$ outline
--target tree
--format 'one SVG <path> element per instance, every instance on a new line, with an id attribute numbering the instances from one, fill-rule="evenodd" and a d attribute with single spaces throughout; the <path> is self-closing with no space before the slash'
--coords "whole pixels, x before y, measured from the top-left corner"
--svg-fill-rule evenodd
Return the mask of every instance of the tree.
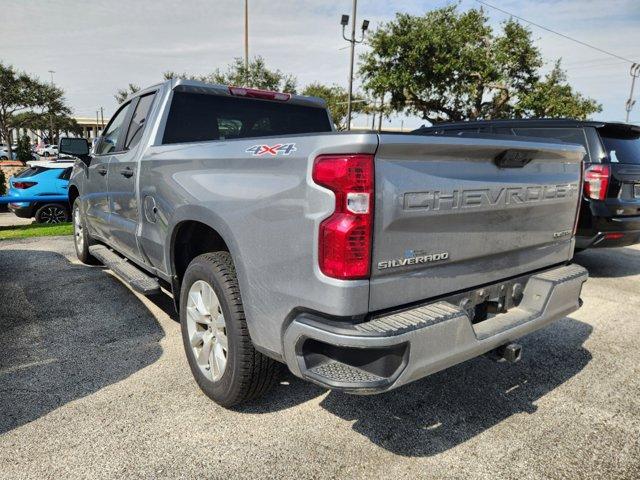
<path id="1" fill-rule="evenodd" d="M 124 102 L 129 96 L 137 92 L 141 89 L 138 85 L 129 83 L 127 88 L 123 89 L 118 89 L 114 97 L 117 103 L 120 104 Z"/>
<path id="2" fill-rule="evenodd" d="M 544 80 L 538 82 L 531 91 L 527 92 L 515 106 L 515 117 L 563 117 L 585 119 L 592 113 L 602 111 L 601 106 L 597 102 L 578 93 L 573 92 L 572 88 L 566 81 L 566 74 L 561 68 L 559 59 L 552 70 L 546 75 Z"/>
<path id="3" fill-rule="evenodd" d="M 336 84 L 329 86 L 317 82 L 306 86 L 302 93 L 304 95 L 318 97 L 324 99 L 331 114 L 333 120 L 338 130 L 346 130 L 347 126 L 348 93 L 346 89 Z M 354 96 L 353 100 L 356 101 L 352 104 L 354 112 L 359 112 L 366 109 L 366 102 L 359 96 Z"/>
<path id="4" fill-rule="evenodd" d="M 12 144 L 11 132 L 16 126 L 16 114 L 30 112 L 38 108 L 45 108 L 51 97 L 54 88 L 23 72 L 17 71 L 14 67 L 0 62 L 0 136 L 8 146 L 10 159 L 12 155 L 11 142 Z"/>
<path id="5" fill-rule="evenodd" d="M 44 84 L 42 90 L 42 103 L 31 110 L 16 114 L 13 121 L 14 127 L 27 128 L 35 135 L 40 138 L 45 138 L 51 143 L 56 143 L 59 138 L 61 132 L 81 134 L 81 130 L 76 121 L 71 116 L 71 110 L 66 104 L 64 92 L 61 88 L 48 84 Z M 37 132 L 43 132 L 41 135 Z"/>
<path id="6" fill-rule="evenodd" d="M 482 10 L 471 9 L 465 12 L 459 12 L 456 5 L 431 11 L 421 17 L 397 13 L 395 20 L 384 24 L 369 37 L 371 51 L 363 55 L 360 69 L 365 89 L 378 98 L 387 93 L 392 107 L 395 111 L 408 111 L 432 122 L 498 118 L 532 114 L 532 110 L 517 107 L 520 102 L 542 88 L 539 71 L 543 63 L 541 53 L 533 43 L 530 30 L 513 20 L 504 21 L 500 34 L 495 34 Z M 563 90 L 552 88 L 546 90 L 552 94 L 562 93 L 562 101 L 579 103 L 583 117 L 599 110 L 598 104 L 577 94 L 562 79 Z M 557 103 L 559 98 L 548 98 L 547 103 Z M 537 96 L 536 104 L 545 99 Z M 555 112 L 550 108 L 549 116 Z"/>
<path id="7" fill-rule="evenodd" d="M 264 59 L 259 56 L 250 61 L 248 73 L 241 58 L 235 58 L 233 62 L 227 66 L 226 72 L 218 68 L 210 74 L 196 75 L 184 72 L 180 73 L 170 70 L 163 73 L 164 81 L 176 78 L 195 80 L 211 83 L 240 86 L 293 93 L 296 93 L 296 79 L 291 75 L 286 74 L 278 70 L 271 70 L 267 68 Z M 140 90 L 139 86 L 130 83 L 127 88 L 118 90 L 114 96 L 119 105 L 130 95 Z"/>
<path id="8" fill-rule="evenodd" d="M 213 74 L 205 77 L 205 80 L 214 83 L 239 86 L 285 92 L 296 93 L 296 79 L 291 75 L 286 74 L 278 70 L 271 70 L 267 68 L 264 59 L 258 56 L 249 62 L 248 71 L 245 68 L 243 59 L 237 58 L 230 64 L 224 72 L 218 68 Z"/>

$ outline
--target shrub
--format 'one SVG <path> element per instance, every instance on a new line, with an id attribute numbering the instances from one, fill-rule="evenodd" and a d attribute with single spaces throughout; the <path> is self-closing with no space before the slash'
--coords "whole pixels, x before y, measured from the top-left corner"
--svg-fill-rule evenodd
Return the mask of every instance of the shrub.
<path id="1" fill-rule="evenodd" d="M 6 178 L 3 170 L 1 168 L 0 171 L 0 196 L 2 196 L 6 194 Z"/>
<path id="2" fill-rule="evenodd" d="M 16 159 L 25 162 L 31 160 L 31 147 L 29 138 L 25 135 L 24 135 L 18 139 L 16 151 Z"/>

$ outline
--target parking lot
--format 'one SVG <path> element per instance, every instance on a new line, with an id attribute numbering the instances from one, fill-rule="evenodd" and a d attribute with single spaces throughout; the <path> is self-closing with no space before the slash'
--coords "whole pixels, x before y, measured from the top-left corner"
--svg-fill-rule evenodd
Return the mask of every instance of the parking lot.
<path id="1" fill-rule="evenodd" d="M 285 374 L 279 386 L 259 402 L 230 412 L 214 404 L 196 387 L 183 353 L 178 324 L 168 296 L 149 299 L 134 294 L 104 269 L 84 267 L 76 261 L 71 237 L 0 241 L 0 478 L 122 477 L 289 478 L 381 478 L 638 478 L 640 470 L 640 321 L 640 247 L 587 251 L 576 258 L 592 275 L 583 292 L 584 308 L 523 340 L 524 359 L 517 365 L 496 364 L 485 358 L 475 359 L 382 396 L 358 397 L 323 390 Z"/>

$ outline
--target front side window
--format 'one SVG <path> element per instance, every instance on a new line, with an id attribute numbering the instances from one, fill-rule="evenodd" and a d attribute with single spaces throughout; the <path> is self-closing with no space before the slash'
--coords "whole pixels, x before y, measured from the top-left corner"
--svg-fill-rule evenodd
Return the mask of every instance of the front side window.
<path id="1" fill-rule="evenodd" d="M 128 103 L 118 111 L 107 127 L 98 146 L 96 153 L 98 155 L 103 155 L 113 153 L 115 152 L 120 138 L 124 130 L 124 123 L 129 111 L 131 103 Z"/>
<path id="2" fill-rule="evenodd" d="M 134 148 L 140 141 L 149 112 L 156 94 L 152 93 L 142 96 L 139 100 L 135 110 L 128 130 L 127 137 L 124 148 L 127 150 Z"/>

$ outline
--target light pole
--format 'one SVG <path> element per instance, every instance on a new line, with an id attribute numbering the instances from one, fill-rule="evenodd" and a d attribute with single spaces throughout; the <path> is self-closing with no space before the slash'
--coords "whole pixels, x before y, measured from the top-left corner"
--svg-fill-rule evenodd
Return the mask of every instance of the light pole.
<path id="1" fill-rule="evenodd" d="M 633 96 L 635 83 L 636 78 L 640 77 L 640 63 L 633 63 L 630 69 L 630 74 L 632 78 L 631 87 L 629 97 L 625 104 L 626 114 L 626 124 L 629 120 L 630 113 L 635 103 L 635 100 L 633 100 Z"/>
<path id="2" fill-rule="evenodd" d="M 244 5 L 244 56 L 245 78 L 245 83 L 247 83 L 249 79 L 249 56 L 248 33 L 248 0 L 245 0 Z"/>
<path id="3" fill-rule="evenodd" d="M 363 42 L 365 33 L 369 25 L 369 20 L 364 20 L 361 27 L 362 31 L 360 40 L 356 40 L 356 24 L 357 4 L 357 0 L 353 0 L 352 17 L 352 25 L 350 39 L 345 34 L 345 29 L 349 22 L 349 15 L 342 15 L 341 20 L 343 38 L 350 43 L 350 66 L 348 94 L 347 128 L 347 130 L 351 130 L 352 108 L 353 78 L 355 44 Z"/>
<path id="4" fill-rule="evenodd" d="M 53 115 L 50 108 L 50 133 L 49 144 L 53 144 L 54 140 L 53 125 Z M 51 70 L 47 71 L 50 73 L 51 77 L 51 85 L 53 88 L 54 84 L 53 76 L 55 72 L 55 71 Z"/>

